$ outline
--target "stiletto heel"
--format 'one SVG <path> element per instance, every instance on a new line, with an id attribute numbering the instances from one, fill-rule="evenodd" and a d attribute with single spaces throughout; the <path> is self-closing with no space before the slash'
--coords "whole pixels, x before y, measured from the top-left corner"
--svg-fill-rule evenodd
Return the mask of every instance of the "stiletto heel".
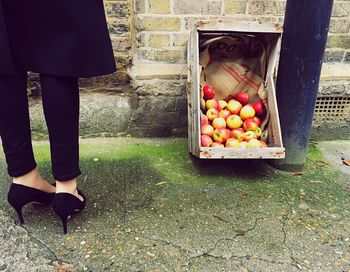
<path id="1" fill-rule="evenodd" d="M 61 217 L 61 219 L 63 227 L 64 234 L 67 234 L 67 225 L 68 217 Z"/>
<path id="2" fill-rule="evenodd" d="M 23 206 L 21 207 L 15 207 L 14 209 L 16 210 L 20 223 L 20 224 L 24 224 L 25 223 L 23 217 L 22 210 Z"/>
<path id="3" fill-rule="evenodd" d="M 78 213 L 85 209 L 86 203 L 86 198 L 84 194 L 78 189 L 77 188 L 79 195 L 83 197 L 83 201 L 80 200 L 80 199 L 73 195 L 69 193 L 56 193 L 53 200 L 52 205 L 52 207 L 54 211 L 60 218 L 62 222 L 64 235 L 65 234 L 67 234 L 68 217 L 76 213 Z"/>
<path id="4" fill-rule="evenodd" d="M 34 188 L 19 184 L 12 183 L 9 190 L 7 198 L 8 198 L 8 203 L 16 210 L 20 223 L 24 224 L 22 209 L 26 204 L 33 202 L 43 204 L 50 204 L 52 201 L 55 193 L 48 193 Z"/>

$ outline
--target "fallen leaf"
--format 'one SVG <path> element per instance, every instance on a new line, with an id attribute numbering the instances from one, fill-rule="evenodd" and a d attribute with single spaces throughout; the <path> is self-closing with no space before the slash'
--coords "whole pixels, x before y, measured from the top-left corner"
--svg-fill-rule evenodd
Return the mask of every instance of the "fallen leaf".
<path id="1" fill-rule="evenodd" d="M 348 166 L 350 166 L 350 160 L 343 160 L 343 163 Z"/>
<path id="2" fill-rule="evenodd" d="M 246 194 L 244 194 L 240 196 L 240 200 L 247 200 L 248 199 L 248 195 Z"/>
<path id="3" fill-rule="evenodd" d="M 320 160 L 316 160 L 314 163 L 318 166 L 322 167 L 326 165 L 328 165 L 328 163 L 324 161 Z"/>
<path id="4" fill-rule="evenodd" d="M 154 185 L 157 186 L 162 185 L 168 183 L 166 182 L 160 182 Z"/>
<path id="5" fill-rule="evenodd" d="M 76 265 L 65 263 L 60 264 L 57 268 L 57 271 L 60 272 L 72 271 L 70 269 L 74 268 L 75 266 Z"/>
<path id="6" fill-rule="evenodd" d="M 218 220 L 226 223 L 230 223 L 230 222 L 217 215 L 213 215 L 214 218 Z"/>
<path id="7" fill-rule="evenodd" d="M 322 181 L 318 180 L 310 180 L 310 183 L 322 183 Z"/>
<path id="8" fill-rule="evenodd" d="M 241 230 L 239 229 L 234 231 L 237 233 L 237 236 L 245 236 L 246 232 L 245 230 Z"/>

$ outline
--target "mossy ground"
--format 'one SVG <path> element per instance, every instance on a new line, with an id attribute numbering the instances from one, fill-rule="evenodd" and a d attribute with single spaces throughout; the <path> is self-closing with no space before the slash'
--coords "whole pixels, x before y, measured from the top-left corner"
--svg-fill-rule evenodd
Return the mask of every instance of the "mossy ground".
<path id="1" fill-rule="evenodd" d="M 303 173 L 285 173 L 272 168 L 267 161 L 253 160 L 199 160 L 189 155 L 186 139 L 166 139 L 100 138 L 82 140 L 80 151 L 82 175 L 80 179 L 80 187 L 87 195 L 89 199 L 87 210 L 70 222 L 70 236 L 61 236 L 59 223 L 51 220 L 52 212 L 42 208 L 32 208 L 32 213 L 26 213 L 29 223 L 27 230 L 47 245 L 57 254 L 59 260 L 75 264 L 78 269 L 90 271 L 208 271 L 242 271 L 298 271 L 299 266 L 312 271 L 339 271 L 349 268 L 350 256 L 347 238 L 350 227 L 349 219 L 350 194 L 346 179 L 331 167 L 315 144 L 309 146 L 307 165 Z M 34 146 L 37 161 L 44 176 L 50 180 L 50 157 L 48 144 L 39 142 Z M 342 251 L 341 257 L 334 254 L 334 247 Z M 316 254 L 322 254 L 322 258 L 315 259 Z M 5 192 L 5 186 L 1 185 L 0 190 Z M 3 159 L 0 164 L 4 171 Z M 215 259 L 223 259 L 218 264 Z M 4 172 L 0 178 L 6 178 Z M 9 214 L 13 212 L 7 207 Z M 265 270 L 261 267 L 270 267 Z"/>

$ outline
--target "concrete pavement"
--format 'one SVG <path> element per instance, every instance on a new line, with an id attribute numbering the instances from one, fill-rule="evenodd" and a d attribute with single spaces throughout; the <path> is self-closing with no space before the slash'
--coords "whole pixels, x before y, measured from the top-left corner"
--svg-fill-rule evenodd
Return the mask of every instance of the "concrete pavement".
<path id="1" fill-rule="evenodd" d="M 86 210 L 69 221 L 69 235 L 63 235 L 60 223 L 50 207 L 29 205 L 24 210 L 26 225 L 19 226 L 15 213 L 5 201 L 10 179 L 6 176 L 4 158 L 0 157 L 0 241 L 0 271 L 204 271 L 292 271 L 322 271 L 327 272 L 350 271 L 350 177 L 339 171 L 334 163 L 327 159 L 332 156 L 324 147 L 324 143 L 310 145 L 307 167 L 304 173 L 284 173 L 276 170 L 263 161 L 200 161 L 188 155 L 186 139 L 162 139 L 100 138 L 81 140 L 81 166 L 83 174 L 80 178 L 80 187 L 87 195 L 89 200 Z M 36 158 L 43 176 L 52 181 L 50 174 L 49 149 L 46 142 L 35 142 Z M 350 141 L 342 142 L 341 149 L 350 150 Z"/>

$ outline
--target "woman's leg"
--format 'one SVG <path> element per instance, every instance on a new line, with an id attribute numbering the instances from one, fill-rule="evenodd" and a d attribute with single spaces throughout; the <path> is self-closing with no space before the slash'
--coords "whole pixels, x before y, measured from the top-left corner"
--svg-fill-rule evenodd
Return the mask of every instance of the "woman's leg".
<path id="1" fill-rule="evenodd" d="M 52 171 L 53 175 L 56 180 L 56 193 L 62 192 L 66 192 L 78 195 L 76 188 L 77 184 L 76 178 L 81 174 L 79 166 L 79 94 L 78 79 L 45 75 L 41 75 L 41 84 L 44 113 L 49 133 L 52 167 Z"/>
<path id="2" fill-rule="evenodd" d="M 2 139 L 2 143 L 8 167 L 8 174 L 14 178 L 12 182 L 32 187 L 48 192 L 54 192 L 55 188 L 44 180 L 41 177 L 37 169 L 32 147 L 31 136 L 29 112 L 27 92 L 27 73 L 23 72 L 16 75 L 8 76 L 0 76 L 0 135 Z"/>

